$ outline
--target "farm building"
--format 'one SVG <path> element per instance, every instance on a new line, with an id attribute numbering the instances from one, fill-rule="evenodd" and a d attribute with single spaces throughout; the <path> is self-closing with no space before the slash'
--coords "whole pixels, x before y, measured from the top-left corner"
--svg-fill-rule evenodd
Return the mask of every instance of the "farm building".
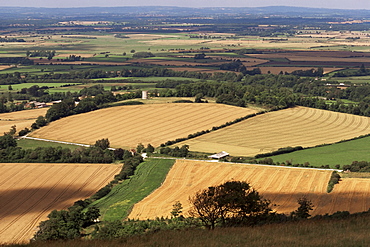
<path id="1" fill-rule="evenodd" d="M 214 159 L 219 159 L 229 156 L 229 153 L 225 152 L 226 151 L 222 151 L 216 154 L 214 154 L 212 155 L 207 157 Z"/>

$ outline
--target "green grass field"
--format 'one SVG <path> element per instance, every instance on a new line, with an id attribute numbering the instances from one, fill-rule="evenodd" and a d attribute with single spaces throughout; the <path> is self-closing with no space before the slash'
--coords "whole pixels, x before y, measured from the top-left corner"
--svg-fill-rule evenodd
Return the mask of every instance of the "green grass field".
<path id="1" fill-rule="evenodd" d="M 346 142 L 320 147 L 302 150 L 291 153 L 274 156 L 269 157 L 276 162 L 284 162 L 289 161 L 295 164 L 297 163 L 302 164 L 308 162 L 313 166 L 319 167 L 323 165 L 328 165 L 333 169 L 335 165 L 340 164 L 341 166 L 350 164 L 354 161 L 370 161 L 370 137 L 363 138 Z"/>
<path id="2" fill-rule="evenodd" d="M 334 80 L 339 82 L 340 83 L 349 82 L 357 84 L 366 83 L 370 83 L 370 76 L 356 76 L 354 77 L 332 77 L 331 80 Z"/>
<path id="3" fill-rule="evenodd" d="M 140 164 L 134 174 L 130 179 L 124 181 L 120 184 L 116 185 L 109 194 L 93 203 L 92 206 L 96 206 L 100 209 L 101 215 L 101 219 L 109 221 L 117 220 L 121 220 L 128 216 L 130 211 L 134 204 L 140 201 L 161 185 L 170 169 L 176 160 L 164 159 L 148 159 L 148 160 Z"/>
<path id="4" fill-rule="evenodd" d="M 48 82 L 46 83 L 30 83 L 12 84 L 11 86 L 13 91 L 17 91 L 22 89 L 23 88 L 29 88 L 35 85 L 40 86 L 38 87 L 42 87 L 44 86 L 57 88 L 67 84 L 70 84 L 68 83 L 56 83 Z M 7 91 L 8 91 L 9 85 L 1 85 L 0 87 L 0 91 L 6 90 Z M 75 83 L 75 85 L 79 85 L 82 83 Z"/>
<path id="5" fill-rule="evenodd" d="M 18 146 L 24 149 L 34 149 L 38 147 L 56 147 L 60 146 L 63 148 L 68 148 L 72 150 L 73 150 L 79 147 L 80 146 L 75 145 L 71 145 L 58 143 L 42 141 L 27 139 L 21 139 L 17 141 L 17 146 Z"/>

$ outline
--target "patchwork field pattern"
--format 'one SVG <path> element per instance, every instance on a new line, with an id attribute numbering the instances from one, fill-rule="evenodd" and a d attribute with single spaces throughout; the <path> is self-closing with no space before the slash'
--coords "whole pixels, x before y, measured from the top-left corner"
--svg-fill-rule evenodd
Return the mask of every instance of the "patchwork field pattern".
<path id="1" fill-rule="evenodd" d="M 108 138 L 112 147 L 121 147 L 128 148 L 136 147 L 138 143 L 149 144 L 157 146 L 166 141 L 188 136 L 190 134 L 200 131 L 210 129 L 243 116 L 257 112 L 257 110 L 210 103 L 204 104 L 179 103 L 175 104 L 151 104 L 145 105 L 123 106 L 104 109 L 68 117 L 54 122 L 32 133 L 32 137 L 87 144 L 94 144 L 97 139 Z"/>
<path id="2" fill-rule="evenodd" d="M 0 165 L 0 192 L 1 196 L 0 205 L 0 243 L 13 243 L 28 242 L 37 229 L 38 224 L 42 221 L 47 219 L 47 215 L 54 209 L 60 210 L 72 206 L 75 201 L 89 197 L 113 179 L 114 175 L 120 171 L 122 165 L 81 164 L 13 164 L 4 163 Z"/>
<path id="3" fill-rule="evenodd" d="M 291 168 L 238 164 L 219 163 L 200 161 L 178 160 L 177 161 L 167 176 L 162 186 L 155 191 L 143 200 L 135 205 L 129 217 L 132 219 L 152 219 L 156 217 L 166 216 L 170 217 L 172 206 L 176 201 L 181 201 L 183 208 L 183 214 L 186 216 L 190 208 L 188 197 L 194 195 L 197 191 L 232 180 L 241 181 L 247 181 L 265 198 L 277 205 L 272 208 L 280 213 L 284 213 L 288 214 L 292 211 L 296 210 L 298 206 L 297 201 L 299 197 L 305 196 L 312 201 L 315 207 L 311 214 L 313 215 L 329 213 L 333 213 L 339 210 L 346 210 L 352 213 L 367 210 L 370 206 L 370 179 L 343 179 L 340 184 L 335 186 L 334 190 L 331 194 L 326 193 L 327 186 L 332 172 L 328 170 Z"/>
<path id="4" fill-rule="evenodd" d="M 29 130 L 33 122 L 34 123 L 38 116 L 45 116 L 46 113 L 48 109 L 46 108 L 42 108 L 40 109 L 35 109 L 22 111 L 18 111 L 9 113 L 1 113 L 0 116 L 0 133 L 7 132 L 10 130 L 11 126 L 16 125 L 17 132 L 27 127 Z"/>
<path id="5" fill-rule="evenodd" d="M 236 156 L 253 156 L 260 153 L 270 152 L 285 147 L 292 146 L 290 147 L 298 146 L 309 147 L 324 144 L 332 143 L 370 133 L 370 118 L 359 116 L 335 112 L 304 107 L 296 107 L 273 112 L 254 117 L 233 125 L 190 140 L 185 141 L 177 145 L 186 144 L 190 146 L 190 150 L 210 153 L 224 151 Z"/>

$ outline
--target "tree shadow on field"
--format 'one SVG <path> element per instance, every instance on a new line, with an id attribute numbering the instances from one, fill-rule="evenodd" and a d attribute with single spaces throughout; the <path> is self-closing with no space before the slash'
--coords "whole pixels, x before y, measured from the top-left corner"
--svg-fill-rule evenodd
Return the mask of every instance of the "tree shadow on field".
<path id="1" fill-rule="evenodd" d="M 313 217 L 315 215 L 332 214 L 338 211 L 348 211 L 352 213 L 367 211 L 370 207 L 370 197 L 365 195 L 364 193 L 354 191 L 352 192 L 312 193 L 277 193 L 261 192 L 262 197 L 271 201 L 272 209 L 280 213 L 288 214 L 298 208 L 298 198 L 305 197 L 313 203 L 314 207 L 310 213 Z"/>
<path id="2" fill-rule="evenodd" d="M 75 201 L 89 197 L 97 191 L 89 189 L 81 189 L 81 186 L 59 187 L 54 187 L 50 187 L 18 189 L 2 191 L 0 193 L 0 220 L 4 217 L 17 217 L 24 214 L 41 213 L 48 213 L 55 209 L 59 210 L 72 206 Z"/>

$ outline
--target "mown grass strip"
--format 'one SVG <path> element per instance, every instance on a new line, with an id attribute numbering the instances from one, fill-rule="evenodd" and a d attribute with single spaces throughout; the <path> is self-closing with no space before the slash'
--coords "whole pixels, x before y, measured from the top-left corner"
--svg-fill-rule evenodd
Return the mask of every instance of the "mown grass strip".
<path id="1" fill-rule="evenodd" d="M 167 174 L 176 160 L 164 159 L 148 159 L 148 160 L 140 164 L 137 168 L 134 175 L 130 178 L 115 186 L 109 194 L 93 203 L 91 206 L 96 206 L 100 209 L 101 215 L 101 220 L 110 221 L 117 220 L 121 220 L 127 217 L 135 203 L 139 202 L 161 185 L 165 179 Z"/>

